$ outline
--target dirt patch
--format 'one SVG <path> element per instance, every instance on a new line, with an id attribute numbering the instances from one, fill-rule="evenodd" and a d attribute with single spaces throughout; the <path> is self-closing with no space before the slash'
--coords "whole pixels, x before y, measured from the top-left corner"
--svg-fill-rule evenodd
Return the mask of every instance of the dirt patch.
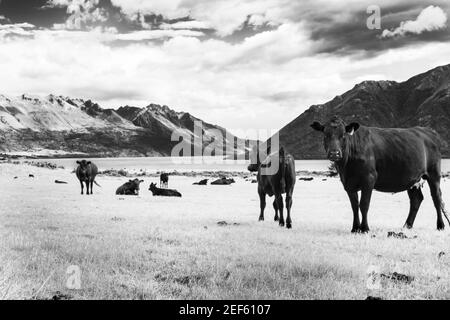
<path id="1" fill-rule="evenodd" d="M 241 224 L 239 223 L 229 223 L 225 221 L 220 221 L 216 223 L 218 224 L 216 225 L 223 226 L 238 226 Z"/>
<path id="2" fill-rule="evenodd" d="M 410 284 L 414 279 L 414 277 L 412 276 L 407 275 L 395 272 L 392 273 L 384 274 L 379 275 L 382 277 L 380 278 L 382 278 L 393 281 L 397 283 L 401 283 Z"/>
<path id="3" fill-rule="evenodd" d="M 388 238 L 391 237 L 399 239 L 415 239 L 418 237 L 416 236 L 410 237 L 403 233 L 404 232 L 399 232 L 397 233 L 393 231 L 389 231 L 387 235 Z"/>

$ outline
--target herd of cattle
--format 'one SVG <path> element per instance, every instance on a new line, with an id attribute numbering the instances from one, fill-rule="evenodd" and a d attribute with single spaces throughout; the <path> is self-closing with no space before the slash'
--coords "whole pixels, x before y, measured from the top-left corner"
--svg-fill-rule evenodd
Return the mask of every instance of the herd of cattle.
<path id="1" fill-rule="evenodd" d="M 444 230 L 443 214 L 450 225 L 450 221 L 445 210 L 440 187 L 441 173 L 441 140 L 438 134 L 430 128 L 418 127 L 404 129 L 396 128 L 379 128 L 362 126 L 357 123 L 346 124 L 341 118 L 335 116 L 324 124 L 315 121 L 310 127 L 323 134 L 323 143 L 328 159 L 334 163 L 343 186 L 348 195 L 353 213 L 353 222 L 351 232 L 369 232 L 368 211 L 373 190 L 392 193 L 407 191 L 410 201 L 410 209 L 404 227 L 412 228 L 423 198 L 421 188 L 423 179 L 428 183 L 437 215 L 437 230 Z M 257 152 L 256 163 L 249 164 L 248 171 L 257 172 L 258 192 L 260 200 L 260 213 L 259 220 L 264 220 L 264 211 L 266 204 L 266 195 L 274 197 L 273 207 L 275 212 L 274 220 L 281 226 L 292 227 L 291 212 L 293 192 L 296 178 L 294 157 L 281 148 L 260 161 L 259 150 Z M 95 164 L 88 160 L 77 161 L 76 175 L 80 181 L 82 195 L 85 183 L 87 194 L 91 194 L 98 170 Z M 168 175 L 162 174 L 160 178 L 160 189 L 153 182 L 148 189 L 155 195 L 182 197 L 179 191 L 168 189 Z M 139 193 L 139 184 L 144 180 L 134 179 L 117 188 L 116 194 L 135 195 Z M 228 184 L 235 183 L 233 179 L 221 178 L 210 184 Z M 278 164 L 278 170 L 271 172 L 267 169 L 274 164 Z M 206 185 L 208 180 L 204 179 L 194 184 Z M 285 205 L 287 213 L 285 222 L 283 211 Z M 285 194 L 285 204 L 283 204 L 283 194 Z M 357 193 L 361 191 L 361 198 Z"/>

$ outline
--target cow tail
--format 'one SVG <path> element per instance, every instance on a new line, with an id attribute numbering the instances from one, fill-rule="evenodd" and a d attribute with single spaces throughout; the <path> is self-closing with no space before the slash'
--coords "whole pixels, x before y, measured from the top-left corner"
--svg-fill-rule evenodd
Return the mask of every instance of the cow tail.
<path id="1" fill-rule="evenodd" d="M 285 152 L 283 147 L 281 147 L 279 151 L 279 167 L 281 179 L 280 180 L 280 184 L 282 192 L 286 191 L 285 190 L 286 185 L 285 174 Z"/>
<path id="2" fill-rule="evenodd" d="M 93 181 L 97 186 L 101 187 L 101 185 L 99 185 L 95 180 Z"/>

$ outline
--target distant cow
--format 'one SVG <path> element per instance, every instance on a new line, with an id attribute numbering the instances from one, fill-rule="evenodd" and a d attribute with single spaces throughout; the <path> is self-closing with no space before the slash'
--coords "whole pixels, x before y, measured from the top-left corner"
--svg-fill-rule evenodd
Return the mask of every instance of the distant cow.
<path id="1" fill-rule="evenodd" d="M 260 213 L 259 220 L 264 221 L 264 211 L 266 204 L 266 194 L 270 197 L 275 196 L 273 204 L 275 212 L 274 221 L 279 221 L 280 227 L 285 225 L 283 213 L 283 199 L 282 194 L 286 193 L 286 206 L 287 212 L 286 225 L 287 229 L 292 227 L 292 223 L 290 214 L 292 205 L 292 196 L 295 184 L 295 162 L 293 156 L 289 154 L 286 154 L 282 146 L 277 153 L 275 152 L 269 155 L 264 161 L 260 162 L 259 155 L 257 153 L 257 163 L 250 164 L 247 169 L 252 172 L 257 171 L 258 191 L 260 199 Z M 270 168 L 279 168 L 275 172 L 271 172 Z M 278 167 L 275 166 L 278 161 Z M 280 214 L 278 217 L 278 210 Z"/>
<path id="2" fill-rule="evenodd" d="M 84 187 L 83 183 L 87 184 L 86 185 L 86 190 L 87 188 L 86 194 L 88 195 L 93 193 L 93 184 L 94 182 L 98 185 L 95 181 L 95 178 L 98 172 L 98 169 L 96 165 L 90 161 L 82 160 L 81 161 L 77 161 L 78 166 L 76 169 L 76 175 L 80 182 L 81 188 L 81 194 L 83 194 Z"/>
<path id="3" fill-rule="evenodd" d="M 140 180 L 136 178 L 137 179 L 131 180 L 129 180 L 129 181 L 125 183 L 116 190 L 116 195 L 139 195 L 140 185 L 140 183 L 144 182 L 144 180 Z"/>
<path id="4" fill-rule="evenodd" d="M 149 189 L 152 192 L 153 196 L 159 196 L 178 197 L 182 197 L 181 193 L 176 190 L 170 189 L 168 189 L 158 188 L 155 183 L 151 183 Z"/>
<path id="5" fill-rule="evenodd" d="M 231 178 L 222 177 L 210 183 L 212 185 L 229 185 L 236 182 L 235 181 L 233 178 Z"/>
<path id="6" fill-rule="evenodd" d="M 168 188 L 169 175 L 166 173 L 161 173 L 160 176 L 160 188 Z"/>
<path id="7" fill-rule="evenodd" d="M 208 179 L 203 179 L 198 182 L 194 182 L 193 185 L 207 185 Z"/>
<path id="8" fill-rule="evenodd" d="M 328 158 L 335 163 L 342 183 L 347 193 L 351 203 L 353 214 L 353 223 L 352 232 L 369 232 L 369 227 L 367 218 L 372 192 L 374 190 L 393 193 L 407 191 L 410 201 L 410 211 L 404 226 L 411 229 L 423 198 L 420 186 L 421 178 L 428 182 L 433 200 L 437 213 L 437 230 L 445 229 L 441 212 L 448 220 L 441 197 L 440 183 L 441 175 L 441 140 L 438 134 L 430 128 L 418 127 L 406 129 L 386 129 L 361 126 L 357 123 L 346 124 L 341 118 L 335 116 L 324 125 L 314 122 L 310 127 L 324 134 L 324 146 Z M 361 211 L 362 219 L 361 224 L 359 218 L 359 210 Z M 358 199 L 358 191 L 361 191 L 361 200 Z"/>

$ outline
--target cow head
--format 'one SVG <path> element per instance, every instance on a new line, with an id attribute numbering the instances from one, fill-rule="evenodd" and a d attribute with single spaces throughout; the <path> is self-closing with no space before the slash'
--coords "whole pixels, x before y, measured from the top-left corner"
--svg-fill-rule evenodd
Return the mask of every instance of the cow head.
<path id="1" fill-rule="evenodd" d="M 154 190 L 156 188 L 156 184 L 155 183 L 151 183 L 149 187 L 149 190 Z"/>
<path id="2" fill-rule="evenodd" d="M 343 158 L 344 154 L 345 146 L 348 138 L 354 134 L 354 132 L 358 130 L 360 126 L 358 123 L 351 123 L 347 126 L 341 118 L 335 116 L 324 125 L 316 121 L 310 126 L 314 129 L 323 133 L 324 135 L 324 147 L 327 154 L 328 159 L 332 161 L 339 161 Z"/>
<path id="3" fill-rule="evenodd" d="M 139 194 L 140 187 L 140 183 L 144 182 L 144 180 L 140 180 L 136 178 L 137 179 L 131 180 L 128 181 L 131 183 L 132 183 L 137 194 L 138 192 Z"/>
<path id="4" fill-rule="evenodd" d="M 91 161 L 82 160 L 80 161 L 76 161 L 76 162 L 79 166 L 79 173 L 81 178 L 87 178 L 88 174 L 88 170 L 90 166 L 91 162 Z"/>

